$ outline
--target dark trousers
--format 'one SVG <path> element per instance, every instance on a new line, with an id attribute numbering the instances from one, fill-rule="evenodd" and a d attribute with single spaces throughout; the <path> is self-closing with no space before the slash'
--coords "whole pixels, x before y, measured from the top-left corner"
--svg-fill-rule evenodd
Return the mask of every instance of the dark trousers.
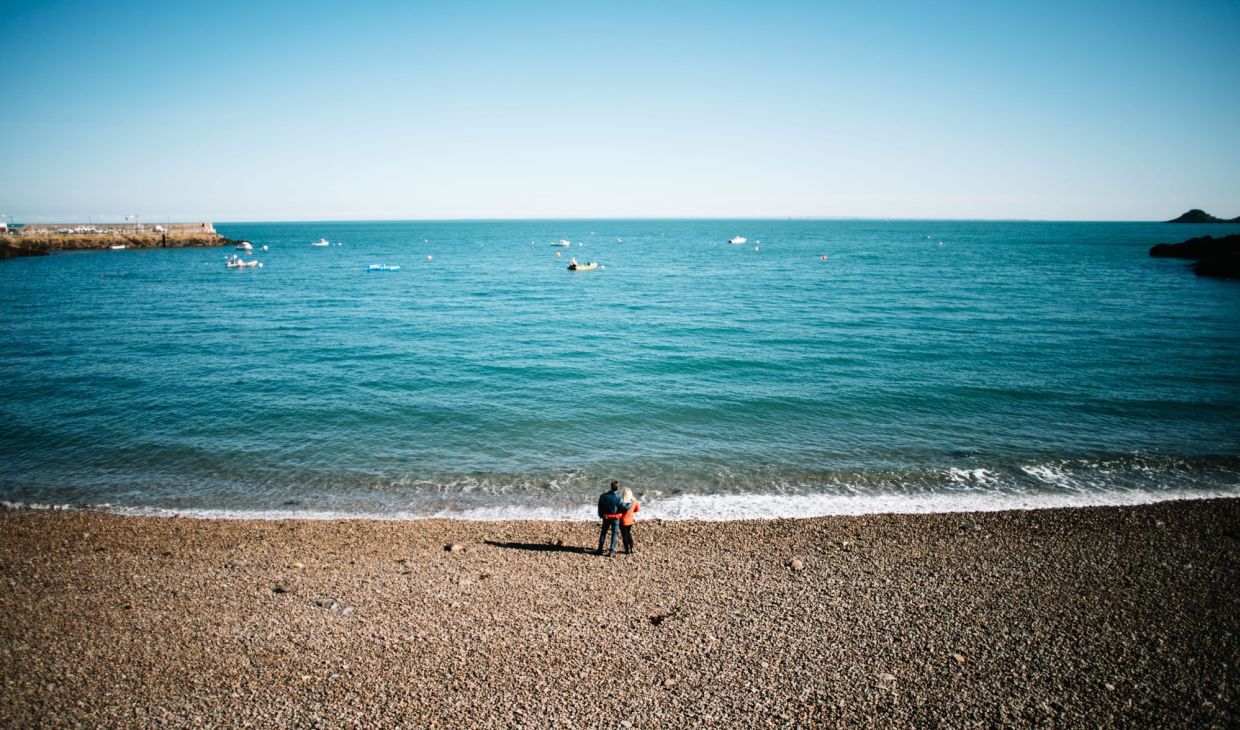
<path id="1" fill-rule="evenodd" d="M 604 519 L 602 522 L 598 546 L 598 552 L 603 552 L 603 547 L 605 539 L 609 529 L 611 530 L 611 535 L 609 552 L 614 554 L 616 547 L 617 537 L 620 527 L 620 521 L 617 519 Z"/>
<path id="2" fill-rule="evenodd" d="M 632 525 L 621 525 L 620 529 L 624 551 L 629 554 L 633 549 Z"/>

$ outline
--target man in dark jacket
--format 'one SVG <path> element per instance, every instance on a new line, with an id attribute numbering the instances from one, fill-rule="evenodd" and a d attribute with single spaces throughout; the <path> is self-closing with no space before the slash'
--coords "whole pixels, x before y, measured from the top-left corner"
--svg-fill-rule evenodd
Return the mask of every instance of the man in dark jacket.
<path id="1" fill-rule="evenodd" d="M 609 558 L 614 555 L 616 547 L 620 524 L 620 519 L 624 511 L 624 507 L 619 494 L 619 481 L 612 481 L 610 485 L 610 491 L 602 494 L 598 501 L 598 514 L 602 522 L 598 546 L 597 554 L 602 555 L 604 542 L 609 528 L 611 531 L 610 548 L 606 554 Z"/>

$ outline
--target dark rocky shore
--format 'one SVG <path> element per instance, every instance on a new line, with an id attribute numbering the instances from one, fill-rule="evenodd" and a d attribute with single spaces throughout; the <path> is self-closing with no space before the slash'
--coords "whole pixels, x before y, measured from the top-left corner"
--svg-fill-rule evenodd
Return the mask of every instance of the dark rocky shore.
<path id="1" fill-rule="evenodd" d="M 1177 244 L 1157 244 L 1151 248 L 1149 254 L 1153 257 L 1191 259 L 1199 260 L 1192 268 L 1197 275 L 1227 278 L 1240 278 L 1240 233 L 1216 238 L 1209 236 L 1196 237 Z"/>
<path id="2" fill-rule="evenodd" d="M 938 726 L 1235 727 L 1240 633 L 1240 499 L 1120 507 L 975 514 L 898 515 L 720 523 L 639 523 L 635 556 L 590 556 L 596 533 L 593 523 L 300 521 L 268 522 L 123 517 L 89 512 L 0 513 L 0 682 L 0 725 L 118 727 L 698 727 Z"/>
<path id="3" fill-rule="evenodd" d="M 23 246 L 20 241 L 15 238 L 10 241 L 5 237 L 0 239 L 0 260 L 30 256 L 41 256 L 48 255 L 48 251 L 37 248 Z"/>

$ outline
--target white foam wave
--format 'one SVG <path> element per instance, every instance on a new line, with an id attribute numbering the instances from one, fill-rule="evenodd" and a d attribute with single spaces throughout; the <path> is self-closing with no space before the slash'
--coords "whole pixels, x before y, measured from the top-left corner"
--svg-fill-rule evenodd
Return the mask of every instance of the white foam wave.
<path id="1" fill-rule="evenodd" d="M 1072 475 L 1066 470 L 1058 466 L 1046 464 L 1038 465 L 1024 465 L 1020 467 L 1021 471 L 1033 478 L 1047 484 L 1062 488 L 1072 488 L 1076 486 Z"/>
<path id="2" fill-rule="evenodd" d="M 978 485 L 978 486 L 999 484 L 1000 479 L 999 475 L 986 469 L 981 468 L 971 469 L 964 469 L 952 467 L 948 469 L 947 473 L 949 480 L 957 484 L 968 485 Z"/>
<path id="3" fill-rule="evenodd" d="M 957 513 L 1100 506 L 1130 506 L 1177 500 L 1240 497 L 1240 483 L 1216 489 L 1163 491 L 1137 490 L 1048 493 L 989 493 L 901 495 L 680 495 L 664 498 L 643 499 L 642 519 L 720 521 L 879 514 Z M 596 518 L 592 504 L 568 507 L 501 505 L 474 508 L 368 513 L 315 510 L 178 509 L 97 505 L 89 508 L 125 515 L 233 520 L 250 519 L 273 520 L 406 520 L 449 519 L 475 521 L 588 521 Z M 5 504 L 8 509 L 66 509 L 62 506 Z"/>
<path id="4" fill-rule="evenodd" d="M 713 496 L 684 495 L 650 505 L 650 510 L 642 509 L 649 517 L 672 520 L 725 521 L 743 519 L 765 519 L 852 515 L 984 512 L 1094 506 L 1128 506 L 1177 500 L 1240 497 L 1240 484 L 1227 489 L 1165 492 L 1159 491 L 1122 491 L 1058 493 L 989 493 L 902 495 L 735 495 Z"/>

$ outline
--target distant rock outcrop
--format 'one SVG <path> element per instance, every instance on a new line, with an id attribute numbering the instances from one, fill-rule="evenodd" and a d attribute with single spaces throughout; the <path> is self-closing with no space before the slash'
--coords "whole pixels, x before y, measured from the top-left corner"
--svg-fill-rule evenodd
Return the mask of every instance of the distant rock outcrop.
<path id="1" fill-rule="evenodd" d="M 1150 256 L 1157 257 L 1191 259 L 1199 259 L 1192 269 L 1197 275 L 1230 278 L 1240 278 L 1240 233 L 1216 238 L 1210 236 L 1196 237 L 1178 244 L 1157 244 L 1150 249 Z"/>
<path id="2" fill-rule="evenodd" d="M 1193 209 L 1186 212 L 1177 218 L 1166 222 L 1173 223 L 1231 223 L 1235 224 L 1240 223 L 1240 217 L 1229 219 L 1220 219 L 1199 209 Z"/>

